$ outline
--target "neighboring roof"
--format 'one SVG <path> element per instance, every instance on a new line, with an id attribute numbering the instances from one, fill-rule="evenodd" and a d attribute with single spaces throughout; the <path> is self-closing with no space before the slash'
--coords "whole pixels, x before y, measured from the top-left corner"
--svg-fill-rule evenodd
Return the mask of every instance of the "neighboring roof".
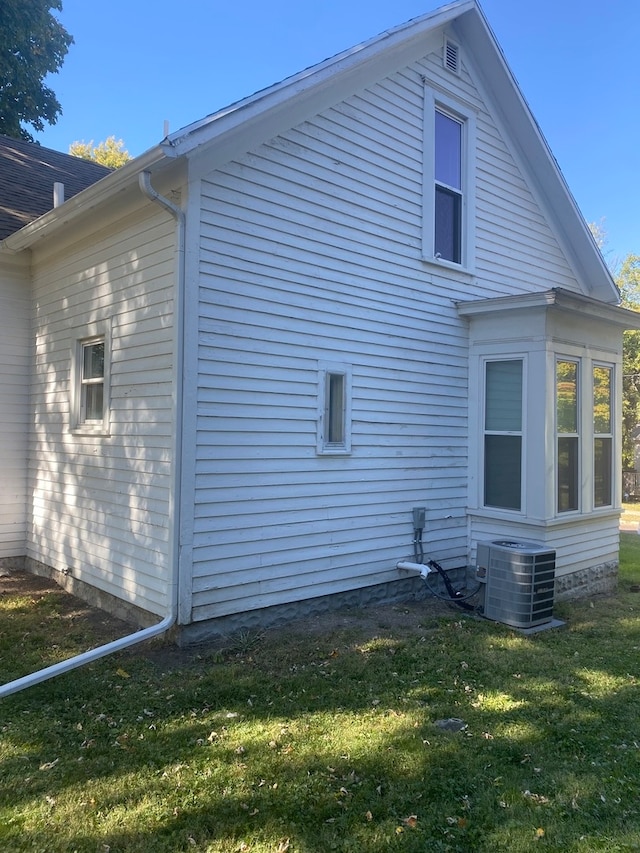
<path id="1" fill-rule="evenodd" d="M 174 133 L 120 169 L 108 179 L 24 229 L 0 247 L 7 251 L 20 251 L 83 216 L 89 210 L 137 183 L 143 170 L 155 175 L 180 158 L 190 160 L 195 176 L 197 160 L 207 172 L 287 130 L 386 75 L 426 55 L 446 27 L 465 49 L 465 58 L 487 102 L 509 142 L 512 152 L 551 224 L 580 284 L 590 296 L 611 304 L 619 304 L 619 292 L 603 258 L 507 62 L 477 0 L 455 0 L 449 4 L 392 29 L 229 106 Z"/>
<path id="2" fill-rule="evenodd" d="M 37 144 L 0 135 L 0 240 L 20 229 L 53 208 L 53 183 L 64 183 L 64 198 L 70 198 L 109 174 L 112 170 L 98 164 L 49 149 Z"/>

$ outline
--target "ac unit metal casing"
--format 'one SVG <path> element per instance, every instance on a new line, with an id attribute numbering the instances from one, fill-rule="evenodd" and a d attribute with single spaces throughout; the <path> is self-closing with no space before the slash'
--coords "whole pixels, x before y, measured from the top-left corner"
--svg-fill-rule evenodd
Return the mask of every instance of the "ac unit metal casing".
<path id="1" fill-rule="evenodd" d="M 519 628 L 530 628 L 552 621 L 553 615 L 556 552 L 539 543 L 523 541 L 495 540 L 477 543 L 477 577 L 485 583 L 484 614 L 486 618 Z"/>

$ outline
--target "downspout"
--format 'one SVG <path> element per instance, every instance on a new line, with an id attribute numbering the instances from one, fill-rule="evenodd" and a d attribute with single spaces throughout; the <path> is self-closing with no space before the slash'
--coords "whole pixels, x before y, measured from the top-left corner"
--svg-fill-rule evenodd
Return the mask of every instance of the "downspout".
<path id="1" fill-rule="evenodd" d="M 183 210 L 155 191 L 151 185 L 149 172 L 144 171 L 139 174 L 139 186 L 144 195 L 152 201 L 161 205 L 175 218 L 177 227 L 176 276 L 174 306 L 174 319 L 176 364 L 174 369 L 175 395 L 175 423 L 173 447 L 174 468 L 172 474 L 173 518 L 169 557 L 171 567 L 169 612 L 159 623 L 93 649 L 0 686 L 0 699 L 39 683 L 70 671 L 139 643 L 163 634 L 173 626 L 177 619 L 178 605 L 178 591 L 180 518 L 181 498 L 180 492 L 181 480 L 181 450 L 183 419 L 182 404 L 182 382 L 184 358 L 184 339 L 185 223 L 185 215 Z"/>

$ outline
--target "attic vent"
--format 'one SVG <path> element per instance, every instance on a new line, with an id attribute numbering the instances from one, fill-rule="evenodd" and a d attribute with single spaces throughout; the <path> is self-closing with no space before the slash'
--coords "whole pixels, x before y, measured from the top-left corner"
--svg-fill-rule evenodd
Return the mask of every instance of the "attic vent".
<path id="1" fill-rule="evenodd" d="M 459 54 L 460 50 L 458 45 L 447 38 L 445 38 L 443 59 L 445 68 L 458 75 L 460 69 L 459 64 Z"/>

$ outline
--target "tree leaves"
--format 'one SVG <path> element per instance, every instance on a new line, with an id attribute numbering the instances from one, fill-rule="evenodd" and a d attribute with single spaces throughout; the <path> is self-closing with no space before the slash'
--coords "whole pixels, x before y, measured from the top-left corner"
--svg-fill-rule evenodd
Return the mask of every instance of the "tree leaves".
<path id="1" fill-rule="evenodd" d="M 38 131 L 43 130 L 45 122 L 54 125 L 62 109 L 52 89 L 43 83 L 47 75 L 58 72 L 74 39 L 51 13 L 51 9 L 62 10 L 61 0 L 3 0 L 0 22 L 0 133 L 32 142 L 32 136 L 21 126 L 26 122 Z"/>

